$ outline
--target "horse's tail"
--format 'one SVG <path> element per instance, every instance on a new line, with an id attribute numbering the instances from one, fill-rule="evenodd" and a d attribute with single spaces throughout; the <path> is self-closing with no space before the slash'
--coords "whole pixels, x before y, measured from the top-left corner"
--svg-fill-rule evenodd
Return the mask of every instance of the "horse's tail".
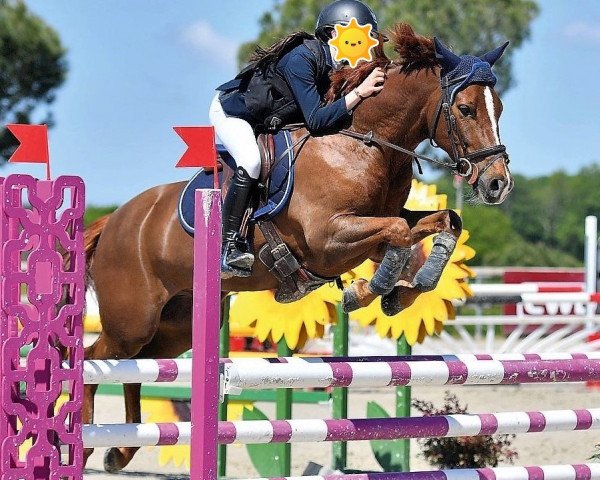
<path id="1" fill-rule="evenodd" d="M 102 232 L 111 214 L 101 217 L 86 228 L 84 235 L 84 247 L 86 259 L 86 283 L 89 284 L 91 283 L 90 271 L 98 242 Z"/>

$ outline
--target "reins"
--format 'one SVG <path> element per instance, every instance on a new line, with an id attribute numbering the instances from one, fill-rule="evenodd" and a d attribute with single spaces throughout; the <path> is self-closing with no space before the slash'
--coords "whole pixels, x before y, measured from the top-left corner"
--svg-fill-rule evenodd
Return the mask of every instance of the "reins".
<path id="1" fill-rule="evenodd" d="M 510 161 L 505 146 L 501 144 L 483 148 L 467 153 L 468 148 L 461 131 L 458 127 L 456 117 L 451 110 L 452 101 L 450 93 L 451 86 L 464 80 L 467 76 L 463 76 L 448 82 L 444 77 L 440 77 L 440 85 L 442 92 L 430 131 L 429 143 L 434 147 L 439 148 L 433 137 L 438 127 L 440 119 L 443 113 L 447 129 L 447 133 L 452 149 L 451 162 L 440 160 L 433 157 L 421 154 L 388 141 L 378 136 L 371 131 L 364 133 L 348 129 L 342 129 L 338 133 L 360 140 L 366 145 L 377 145 L 387 147 L 410 156 L 416 163 L 419 173 L 424 174 L 419 159 L 446 168 L 456 175 L 466 178 L 469 184 L 474 184 L 480 176 L 486 171 L 497 161 L 503 159 L 508 166 Z M 310 136 L 310 132 L 303 136 L 281 154 L 277 161 L 284 157 L 289 151 L 305 141 Z M 481 170 L 477 164 L 480 161 L 491 156 L 495 157 Z M 290 124 L 283 128 L 289 130 L 293 130 L 306 126 L 302 124 Z M 458 152 L 460 148 L 462 155 Z"/>

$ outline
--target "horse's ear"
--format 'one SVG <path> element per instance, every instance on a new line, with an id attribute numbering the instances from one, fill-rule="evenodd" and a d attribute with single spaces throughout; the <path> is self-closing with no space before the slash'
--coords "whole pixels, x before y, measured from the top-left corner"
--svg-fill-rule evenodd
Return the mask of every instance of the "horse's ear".
<path id="1" fill-rule="evenodd" d="M 480 57 L 482 61 L 488 62 L 492 67 L 496 62 L 502 55 L 509 44 L 508 40 L 502 45 Z"/>
<path id="2" fill-rule="evenodd" d="M 440 64 L 446 72 L 452 71 L 461 61 L 460 57 L 455 54 L 448 48 L 436 37 L 434 37 L 435 53 L 436 57 Z"/>

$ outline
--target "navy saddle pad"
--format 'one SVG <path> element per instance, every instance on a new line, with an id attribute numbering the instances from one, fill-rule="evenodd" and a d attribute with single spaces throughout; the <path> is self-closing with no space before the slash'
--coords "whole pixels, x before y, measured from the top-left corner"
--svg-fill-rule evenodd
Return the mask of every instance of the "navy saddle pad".
<path id="1" fill-rule="evenodd" d="M 270 175 L 268 200 L 266 204 L 254 212 L 251 220 L 255 221 L 272 219 L 285 207 L 293 191 L 294 175 L 294 153 L 291 147 L 293 143 L 289 131 L 280 131 L 274 137 L 276 165 Z M 190 235 L 194 234 L 195 189 L 213 188 L 213 172 L 206 172 L 201 168 L 191 179 L 183 190 L 178 203 L 178 216 L 183 227 Z M 235 161 L 223 145 L 217 145 L 217 152 L 223 162 L 233 169 L 236 168 Z M 218 172 L 220 184 L 222 184 L 222 172 Z M 279 158 L 289 147 L 290 149 L 280 160 Z"/>

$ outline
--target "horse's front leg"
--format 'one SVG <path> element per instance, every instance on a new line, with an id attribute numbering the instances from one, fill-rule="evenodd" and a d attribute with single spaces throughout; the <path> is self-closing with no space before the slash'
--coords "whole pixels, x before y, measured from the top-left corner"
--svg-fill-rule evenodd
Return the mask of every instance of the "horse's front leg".
<path id="1" fill-rule="evenodd" d="M 457 213 L 451 210 L 434 211 L 411 211 L 404 208 L 400 215 L 406 220 L 411 230 L 413 242 L 417 243 L 431 234 L 438 233 L 433 242 L 431 253 L 410 281 L 410 285 L 399 285 L 382 299 L 382 309 L 386 315 L 394 315 L 412 303 L 419 293 L 433 290 L 437 285 L 444 269 L 450 259 L 462 230 L 462 221 Z"/>
<path id="2" fill-rule="evenodd" d="M 402 271 L 410 256 L 412 240 L 409 224 L 404 219 L 395 217 L 359 217 L 346 215 L 337 218 L 332 224 L 334 228 L 332 236 L 328 239 L 325 256 L 333 260 L 343 258 L 355 260 L 373 255 L 382 248 L 384 249 L 382 260 L 371 281 L 360 279 L 344 290 L 343 297 L 343 307 L 345 311 L 349 312 L 368 305 L 378 296 L 390 293 L 399 279 Z"/>

